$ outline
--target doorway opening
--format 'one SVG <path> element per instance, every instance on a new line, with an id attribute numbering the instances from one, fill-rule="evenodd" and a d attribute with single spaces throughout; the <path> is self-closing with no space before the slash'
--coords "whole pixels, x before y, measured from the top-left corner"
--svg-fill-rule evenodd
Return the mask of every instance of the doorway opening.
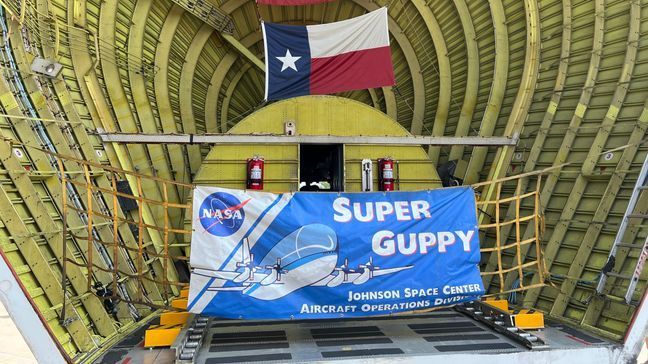
<path id="1" fill-rule="evenodd" d="M 343 148 L 342 144 L 332 144 L 320 145 L 302 144 L 300 147 L 300 178 L 299 191 L 323 191 L 328 192 L 339 191 L 343 191 L 343 176 L 344 172 L 343 159 Z"/>

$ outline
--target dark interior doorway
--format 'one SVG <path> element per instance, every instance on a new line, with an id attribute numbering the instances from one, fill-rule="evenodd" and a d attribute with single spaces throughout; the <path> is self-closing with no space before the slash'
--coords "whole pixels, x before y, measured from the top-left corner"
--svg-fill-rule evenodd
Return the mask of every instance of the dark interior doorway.
<path id="1" fill-rule="evenodd" d="M 307 145 L 300 145 L 300 191 L 343 191 L 343 175 L 344 171 L 343 164 L 343 149 L 341 144 L 313 145 L 305 144 Z"/>

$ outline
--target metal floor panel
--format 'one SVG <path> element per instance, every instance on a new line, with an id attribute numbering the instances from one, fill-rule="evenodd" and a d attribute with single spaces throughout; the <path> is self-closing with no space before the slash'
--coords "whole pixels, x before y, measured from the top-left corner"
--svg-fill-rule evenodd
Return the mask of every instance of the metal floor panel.
<path id="1" fill-rule="evenodd" d="M 523 351 L 527 349 L 465 316 L 450 310 L 445 310 L 421 315 L 357 319 L 279 322 L 275 321 L 214 321 L 196 358 L 196 363 L 281 362 L 297 362 L 367 358 L 378 358 L 388 356 L 406 357 L 453 353 L 495 353 Z"/>
<path id="2" fill-rule="evenodd" d="M 531 353 L 538 362 L 552 362 L 558 356 L 584 358 L 588 355 L 603 355 L 617 345 L 576 328 L 547 320 L 545 329 L 531 332 L 549 344 L 549 350 L 532 352 L 471 318 L 453 310 L 443 310 L 426 314 L 334 320 L 264 321 L 213 320 L 195 360 L 197 364 L 284 362 L 304 362 L 359 361 L 370 362 L 374 359 L 391 360 L 404 360 L 420 363 L 428 363 L 431 359 L 454 362 L 478 361 L 483 363 L 494 362 L 499 358 L 505 362 L 517 361 Z M 169 348 L 146 349 L 141 346 L 143 331 L 137 330 L 122 342 L 111 348 L 97 363 L 144 364 L 173 364 L 175 356 Z M 567 364 L 583 360 L 572 361 L 566 359 Z M 605 357 L 600 357 L 600 362 L 606 362 Z"/>

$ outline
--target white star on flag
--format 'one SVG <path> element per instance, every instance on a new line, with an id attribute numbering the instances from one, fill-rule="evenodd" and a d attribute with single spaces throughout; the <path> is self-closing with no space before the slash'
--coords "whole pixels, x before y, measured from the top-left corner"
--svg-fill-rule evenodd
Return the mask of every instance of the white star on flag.
<path id="1" fill-rule="evenodd" d="M 282 72 L 288 68 L 290 68 L 298 72 L 295 62 L 301 58 L 303 57 L 299 56 L 299 57 L 292 56 L 289 49 L 287 49 L 286 54 L 284 57 L 275 57 L 282 62 L 282 66 L 281 71 Z"/>

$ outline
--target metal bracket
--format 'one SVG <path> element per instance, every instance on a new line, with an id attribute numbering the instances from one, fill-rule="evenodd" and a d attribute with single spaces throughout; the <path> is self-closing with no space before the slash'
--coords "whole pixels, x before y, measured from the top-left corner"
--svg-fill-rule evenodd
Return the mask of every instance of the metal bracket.
<path id="1" fill-rule="evenodd" d="M 514 320 L 511 313 L 497 308 L 479 301 L 474 301 L 463 304 L 456 305 L 455 310 L 465 314 L 478 321 L 485 324 L 494 330 L 532 350 L 542 350 L 549 349 L 549 345 L 537 336 L 534 335 L 514 326 Z"/>
<path id="2" fill-rule="evenodd" d="M 194 316 L 177 337 L 171 347 L 176 352 L 176 359 L 175 363 L 193 363 L 195 359 L 195 356 L 203 341 L 209 328 L 211 322 L 211 318 L 200 316 Z"/>
<path id="3" fill-rule="evenodd" d="M 78 319 L 77 317 L 69 317 L 60 321 L 61 326 L 66 327 L 68 326 Z"/>
<path id="4" fill-rule="evenodd" d="M 369 192 L 373 191 L 373 167 L 371 159 L 363 159 L 361 163 L 362 163 L 361 170 L 362 168 L 362 192 Z"/>

